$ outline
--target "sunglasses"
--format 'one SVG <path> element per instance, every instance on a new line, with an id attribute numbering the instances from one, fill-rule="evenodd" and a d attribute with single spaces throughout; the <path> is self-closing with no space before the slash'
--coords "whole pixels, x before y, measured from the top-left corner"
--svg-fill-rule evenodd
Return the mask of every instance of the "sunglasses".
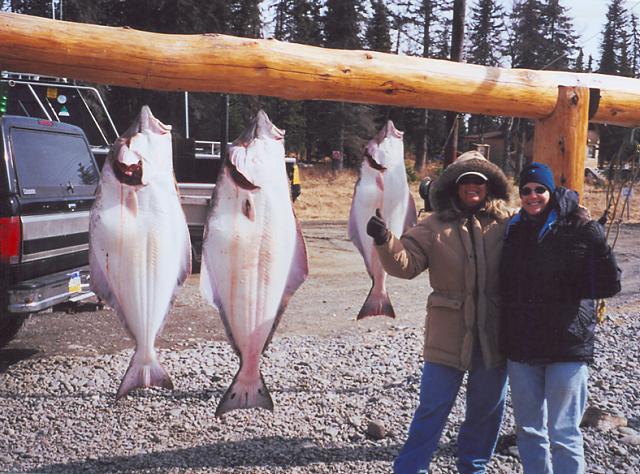
<path id="1" fill-rule="evenodd" d="M 520 189 L 520 195 L 523 196 L 527 196 L 533 193 L 540 195 L 541 195 L 548 191 L 544 186 L 538 186 L 534 188 L 529 188 L 525 187 Z"/>
<path id="2" fill-rule="evenodd" d="M 470 184 L 477 185 L 481 185 L 486 183 L 486 180 L 480 176 L 474 175 L 469 175 L 462 177 L 457 183 L 457 184 L 462 185 Z"/>

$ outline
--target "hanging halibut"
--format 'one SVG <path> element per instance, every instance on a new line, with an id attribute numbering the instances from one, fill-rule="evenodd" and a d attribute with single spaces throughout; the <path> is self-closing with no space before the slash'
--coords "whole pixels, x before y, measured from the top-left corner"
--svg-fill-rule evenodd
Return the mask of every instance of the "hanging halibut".
<path id="1" fill-rule="evenodd" d="M 170 376 L 158 361 L 154 343 L 162 327 L 178 288 L 190 273 L 191 262 L 190 241 L 186 219 L 180 202 L 173 171 L 171 137 L 171 128 L 155 118 L 147 106 L 143 106 L 136 120 L 126 132 L 115 141 L 105 163 L 90 220 L 90 265 L 92 290 L 116 311 L 125 327 L 135 341 L 135 351 L 116 395 L 116 401 L 136 388 L 155 386 L 173 388 Z"/>
<path id="2" fill-rule="evenodd" d="M 217 408 L 216 417 L 234 409 L 260 407 L 273 410 L 273 403 L 260 371 L 260 356 L 268 345 L 290 298 L 308 275 L 307 253 L 301 230 L 293 211 L 285 167 L 283 138 L 284 132 L 275 127 L 264 112 L 260 110 L 250 126 L 232 145 L 217 181 L 205 229 L 200 284 L 200 289 L 204 298 L 217 307 L 225 327 L 231 345 L 240 359 L 240 368 Z"/>
<path id="3" fill-rule="evenodd" d="M 407 229 L 416 224 L 416 208 L 408 187 L 404 160 L 403 133 L 396 129 L 392 121 L 389 121 L 367 145 L 358 180 L 356 184 L 350 212 L 348 232 L 350 238 L 363 257 L 368 273 L 372 279 L 372 287 L 356 319 L 377 315 L 396 317 L 386 289 L 386 273 L 382 267 L 375 249 L 373 240 L 366 232 L 366 227 L 369 220 L 375 213 L 376 209 L 380 209 L 389 230 L 398 237 Z"/>

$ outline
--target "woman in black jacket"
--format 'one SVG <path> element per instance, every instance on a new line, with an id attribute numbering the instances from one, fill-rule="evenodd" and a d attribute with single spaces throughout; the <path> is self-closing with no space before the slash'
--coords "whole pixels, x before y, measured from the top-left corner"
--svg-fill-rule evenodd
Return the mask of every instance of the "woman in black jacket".
<path id="1" fill-rule="evenodd" d="M 520 175 L 520 194 L 522 209 L 511 220 L 507 228 L 501 264 L 501 288 L 503 303 L 502 328 L 502 348 L 507 358 L 512 401 L 517 429 L 517 443 L 525 474 L 567 474 L 584 472 L 583 442 L 579 426 L 586 405 L 588 366 L 593 360 L 594 338 L 596 320 L 594 299 L 612 296 L 620 290 L 620 275 L 612 252 L 606 241 L 602 226 L 589 218 L 588 212 L 578 204 L 578 195 L 575 191 L 555 186 L 552 171 L 544 164 L 534 163 L 525 168 Z"/>

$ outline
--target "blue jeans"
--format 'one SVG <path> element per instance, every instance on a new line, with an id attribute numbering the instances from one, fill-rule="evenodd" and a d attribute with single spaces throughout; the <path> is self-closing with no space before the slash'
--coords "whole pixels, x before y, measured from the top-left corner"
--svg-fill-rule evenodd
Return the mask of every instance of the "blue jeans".
<path id="1" fill-rule="evenodd" d="M 585 362 L 567 362 L 531 365 L 508 360 L 508 367 L 518 446 L 521 461 L 526 474 L 583 474 L 585 469 L 582 433 L 579 427 L 586 406 L 588 369 Z"/>
<path id="2" fill-rule="evenodd" d="M 458 435 L 458 471 L 463 474 L 480 474 L 485 472 L 485 468 L 493 453 L 497 440 L 503 415 L 506 392 L 506 366 L 490 369 L 484 367 L 479 351 L 474 351 L 473 367 L 469 372 L 467 381 L 466 414 Z M 441 364 L 425 362 L 422 375 L 419 404 L 409 428 L 408 438 L 394 463 L 394 474 L 409 474 L 426 473 L 463 380 L 464 372 Z"/>

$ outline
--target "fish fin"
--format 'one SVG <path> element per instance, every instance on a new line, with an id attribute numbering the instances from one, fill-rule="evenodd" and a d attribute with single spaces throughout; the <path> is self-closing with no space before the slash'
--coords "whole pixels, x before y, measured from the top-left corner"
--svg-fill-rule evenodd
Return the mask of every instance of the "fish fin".
<path id="1" fill-rule="evenodd" d="M 119 314 L 120 314 L 119 306 L 115 295 L 111 290 L 111 286 L 98 257 L 95 252 L 94 243 L 90 240 L 89 256 L 90 270 L 90 288 L 98 297 Z M 108 253 L 106 256 L 108 266 Z M 90 228 L 90 233 L 92 232 L 92 228 Z"/>
<path id="2" fill-rule="evenodd" d="M 404 224 L 403 229 L 403 233 L 410 228 L 416 225 L 417 219 L 417 214 L 415 202 L 412 195 L 410 193 L 408 196 L 408 204 Z"/>
<path id="3" fill-rule="evenodd" d="M 203 253 L 202 264 L 200 274 L 200 282 L 199 287 L 201 296 L 211 305 L 215 307 L 220 313 L 222 310 L 222 299 L 217 291 L 217 284 L 214 273 L 209 271 L 205 252 L 207 251 L 203 243 Z"/>
<path id="4" fill-rule="evenodd" d="M 227 390 L 219 403 L 215 413 L 215 417 L 219 417 L 225 413 L 237 409 L 262 408 L 273 411 L 274 406 L 271 396 L 261 373 L 259 378 L 252 383 L 244 383 L 240 382 L 238 375 L 242 369 L 241 368 L 235 376 L 231 385 Z"/>
<path id="5" fill-rule="evenodd" d="M 357 321 L 366 317 L 382 315 L 395 318 L 396 316 L 387 292 L 374 292 L 374 287 L 372 287 L 357 317 Z"/>
<path id="6" fill-rule="evenodd" d="M 282 317 L 290 299 L 300 286 L 306 279 L 309 273 L 308 262 L 308 258 L 306 246 L 299 221 L 296 218 L 296 230 L 297 234 L 295 250 L 285 287 L 276 316 L 269 335 L 267 338 L 262 350 L 263 352 L 267 348 Z"/>
<path id="7" fill-rule="evenodd" d="M 133 390 L 137 388 L 142 388 L 155 386 L 170 389 L 174 388 L 173 384 L 169 375 L 165 368 L 155 359 L 149 363 L 144 363 L 138 360 L 141 359 L 134 354 L 127 370 L 122 380 L 116 395 L 116 401 L 125 396 Z"/>
<path id="8" fill-rule="evenodd" d="M 90 265 L 90 276 L 91 274 L 90 286 L 91 290 L 103 301 L 109 306 L 118 312 L 118 305 L 115 296 L 112 292 L 108 280 L 98 263 Z M 91 253 L 90 254 L 90 261 L 92 260 Z"/>
<path id="9" fill-rule="evenodd" d="M 236 354 L 240 355 L 239 349 L 235 342 L 228 319 L 224 310 L 222 299 L 218 293 L 214 274 L 209 272 L 206 262 L 208 261 L 203 257 L 203 263 L 200 274 L 200 294 L 206 301 L 217 309 L 224 327 L 229 343 Z"/>

